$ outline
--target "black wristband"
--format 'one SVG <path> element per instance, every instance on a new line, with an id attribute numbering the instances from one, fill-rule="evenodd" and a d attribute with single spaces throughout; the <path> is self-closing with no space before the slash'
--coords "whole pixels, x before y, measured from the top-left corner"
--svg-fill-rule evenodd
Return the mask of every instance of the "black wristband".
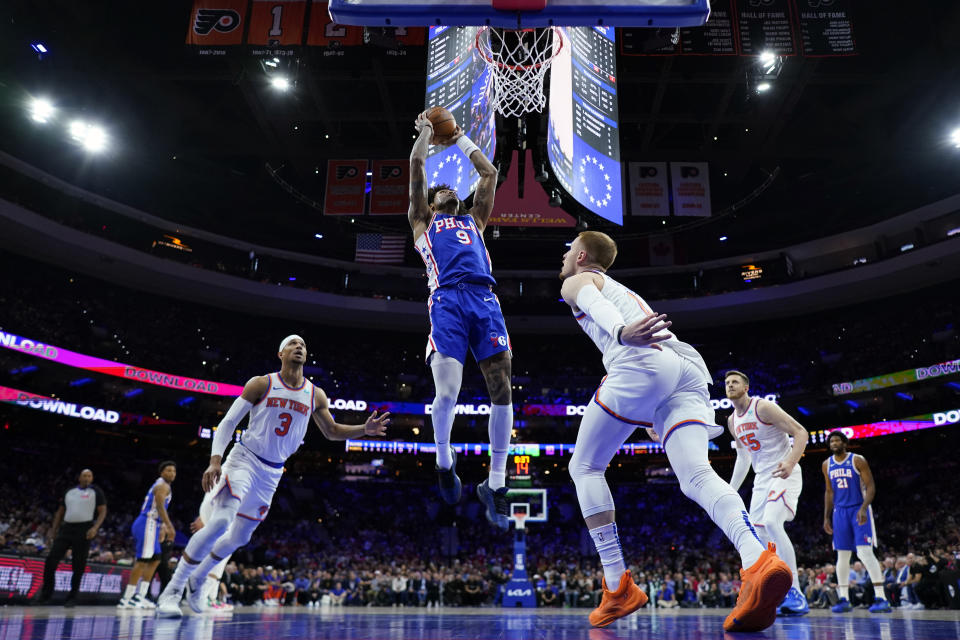
<path id="1" fill-rule="evenodd" d="M 617 331 L 616 336 L 616 342 L 622 346 L 624 346 L 621 340 L 621 336 L 624 329 L 625 329 L 625 325 L 621 325 Z"/>

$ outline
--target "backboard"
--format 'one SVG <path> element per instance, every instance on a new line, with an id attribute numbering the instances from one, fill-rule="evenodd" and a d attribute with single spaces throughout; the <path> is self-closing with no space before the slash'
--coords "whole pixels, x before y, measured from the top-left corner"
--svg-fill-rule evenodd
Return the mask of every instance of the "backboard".
<path id="1" fill-rule="evenodd" d="M 524 527 L 527 522 L 547 522 L 548 516 L 547 489 L 510 489 L 507 494 L 507 500 L 510 505 L 509 516 L 516 524 L 518 529 Z M 514 514 L 523 514 L 520 523 Z"/>
<path id="2" fill-rule="evenodd" d="M 329 11 L 332 19 L 336 24 L 376 27 L 443 26 L 490 26 L 512 29 L 557 26 L 598 26 L 665 27 L 692 27 L 704 25 L 709 15 L 709 0 L 459 0 L 447 2 L 435 0 L 329 0 Z M 543 6 L 538 10 L 498 10 L 494 6 L 503 7 L 522 7 Z"/>

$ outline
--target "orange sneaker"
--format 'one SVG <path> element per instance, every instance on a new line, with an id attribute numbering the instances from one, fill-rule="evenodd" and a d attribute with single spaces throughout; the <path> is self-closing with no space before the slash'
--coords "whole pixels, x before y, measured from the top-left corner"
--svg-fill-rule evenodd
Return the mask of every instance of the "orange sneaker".
<path id="1" fill-rule="evenodd" d="M 792 586 L 792 574 L 788 566 L 776 554 L 776 546 L 770 542 L 767 548 L 750 568 L 741 570 L 742 584 L 735 607 L 725 620 L 723 630 L 731 632 L 749 632 L 760 631 L 771 626 L 776 619 L 778 607 Z"/>
<path id="2" fill-rule="evenodd" d="M 589 614 L 589 621 L 592 626 L 599 627 L 605 627 L 617 619 L 628 615 L 645 605 L 648 601 L 648 596 L 633 582 L 630 571 L 626 570 L 621 577 L 618 589 L 612 592 L 607 589 L 605 578 L 603 582 L 603 593 L 600 605 Z"/>

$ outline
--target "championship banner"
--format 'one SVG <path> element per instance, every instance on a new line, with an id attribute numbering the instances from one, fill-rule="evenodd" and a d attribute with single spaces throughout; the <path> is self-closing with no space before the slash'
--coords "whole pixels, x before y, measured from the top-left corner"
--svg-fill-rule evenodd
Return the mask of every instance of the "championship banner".
<path id="1" fill-rule="evenodd" d="M 314 46 L 327 47 L 334 49 L 350 46 L 357 46 L 363 44 L 363 27 L 340 25 L 333 22 L 329 15 L 328 2 L 316 1 L 312 2 L 307 41 L 307 46 Z M 332 51 L 323 55 L 328 55 L 336 53 Z"/>
<path id="2" fill-rule="evenodd" d="M 16 351 L 69 366 L 97 372 L 139 382 L 185 391 L 227 396 L 239 396 L 243 390 L 242 386 L 169 374 L 81 354 L 59 347 L 0 331 L 0 346 Z"/>
<path id="3" fill-rule="evenodd" d="M 648 237 L 648 257 L 650 266 L 671 266 L 677 263 L 675 252 L 674 239 L 673 234 L 663 234 Z"/>
<path id="4" fill-rule="evenodd" d="M 710 192 L 708 164 L 699 162 L 670 162 L 674 215 L 681 216 L 700 216 L 707 217 L 712 215 Z"/>
<path id="5" fill-rule="evenodd" d="M 628 172 L 632 215 L 639 216 L 670 216 L 667 166 L 666 162 L 630 162 L 628 166 Z"/>
<path id="6" fill-rule="evenodd" d="M 25 602 L 39 596 L 43 581 L 45 559 L 38 557 L 23 557 L 7 555 L 0 555 L 0 603 L 5 604 Z M 130 574 L 131 567 L 94 563 L 88 563 L 81 581 L 79 593 L 79 604 L 114 605 L 119 598 Z M 73 571 L 71 564 L 60 562 L 55 572 L 54 597 L 69 595 Z"/>
<path id="7" fill-rule="evenodd" d="M 262 45 L 272 48 L 279 47 L 283 48 L 300 46 L 302 42 L 303 29 L 306 12 L 306 0 L 253 0 L 247 44 L 254 45 Z"/>
<path id="8" fill-rule="evenodd" d="M 324 215 L 363 215 L 365 208 L 365 197 L 368 161 L 364 160 L 328 160 L 327 179 L 324 201 Z"/>
<path id="9" fill-rule="evenodd" d="M 224 55 L 226 51 L 224 47 L 242 44 L 244 25 L 248 4 L 248 0 L 195 0 L 190 16 L 186 44 L 201 48 L 197 51 L 202 55 Z"/>
<path id="10" fill-rule="evenodd" d="M 960 358 L 928 366 L 899 371 L 867 378 L 836 383 L 832 384 L 832 392 L 834 396 L 844 395 L 866 391 L 870 391 L 912 383 L 923 380 L 960 373 Z"/>
<path id="11" fill-rule="evenodd" d="M 372 165 L 372 171 L 369 214 L 374 215 L 406 215 L 409 208 L 409 160 L 373 160 Z"/>

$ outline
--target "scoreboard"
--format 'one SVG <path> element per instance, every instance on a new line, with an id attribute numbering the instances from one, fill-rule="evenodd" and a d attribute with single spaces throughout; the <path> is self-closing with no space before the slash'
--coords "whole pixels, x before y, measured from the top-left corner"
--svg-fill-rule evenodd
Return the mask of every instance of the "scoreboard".
<path id="1" fill-rule="evenodd" d="M 513 454 L 508 461 L 507 470 L 508 485 L 512 488 L 529 488 L 533 486 L 534 458 L 527 454 Z"/>

